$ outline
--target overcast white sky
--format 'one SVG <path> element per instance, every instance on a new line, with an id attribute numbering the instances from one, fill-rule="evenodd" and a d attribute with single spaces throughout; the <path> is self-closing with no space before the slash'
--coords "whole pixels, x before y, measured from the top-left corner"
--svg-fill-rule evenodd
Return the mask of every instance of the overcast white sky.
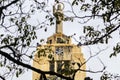
<path id="1" fill-rule="evenodd" d="M 120 65 L 120 56 L 118 53 L 117 57 L 115 57 L 109 58 L 109 56 L 112 50 L 112 46 L 118 41 L 115 40 L 119 40 L 115 37 L 115 39 L 114 40 L 110 40 L 110 43 L 107 45 L 95 45 L 91 46 L 87 47 L 89 46 L 82 47 L 82 51 L 85 57 L 88 58 L 89 56 L 89 51 L 90 51 L 89 47 L 91 48 L 92 54 L 94 54 L 99 51 L 98 46 L 101 49 L 106 49 L 104 48 L 108 47 L 107 50 L 106 50 L 102 52 L 97 56 L 91 59 L 87 64 L 87 69 L 93 70 L 94 71 L 101 70 L 103 67 L 99 60 L 97 59 L 100 58 L 106 67 L 106 71 L 113 73 L 117 73 L 120 74 L 120 69 L 119 71 Z M 63 25 L 64 32 L 66 35 L 70 35 L 76 33 L 76 39 L 78 39 L 79 33 L 81 36 L 81 30 L 78 28 L 83 27 L 80 24 L 68 22 L 65 22 Z M 56 27 L 52 26 L 54 27 L 49 27 L 48 30 L 48 32 L 44 32 L 44 30 L 37 31 L 39 32 L 37 33 L 41 34 L 38 39 L 41 38 L 39 39 L 43 38 L 47 38 L 47 37 L 52 35 L 54 32 L 54 28 Z M 32 78 L 32 76 L 31 71 L 29 71 L 27 72 L 17 79 L 14 80 L 31 80 Z M 95 80 L 99 80 L 99 76 L 100 77 L 102 73 L 87 73 L 87 76 L 89 76 L 93 78 Z M 73 38 L 72 42 L 76 44 L 76 40 L 75 42 Z M 116 33 L 112 34 L 115 36 Z M 91 24 L 93 24 L 92 22 Z M 42 33 L 39 33 L 40 32 Z"/>
<path id="2" fill-rule="evenodd" d="M 104 48 L 108 47 L 107 50 L 106 50 L 102 52 L 97 56 L 91 59 L 87 64 L 87 69 L 93 70 L 94 71 L 101 70 L 103 67 L 99 60 L 97 59 L 100 58 L 106 67 L 106 71 L 113 73 L 117 73 L 120 74 L 120 69 L 119 71 L 120 65 L 120 56 L 118 53 L 117 57 L 115 57 L 109 58 L 109 56 L 112 50 L 112 46 L 118 41 L 115 41 L 119 39 L 116 38 L 116 34 L 115 36 L 116 33 L 114 33 L 115 39 L 109 41 L 111 42 L 107 45 L 100 45 L 88 46 L 91 47 L 92 54 L 94 54 L 99 51 L 98 46 L 101 49 L 106 49 Z M 77 36 L 81 35 L 82 32 L 81 31 L 80 27 L 82 27 L 82 25 L 75 23 L 77 22 L 70 23 L 72 22 L 65 22 L 63 25 L 63 29 L 65 30 L 63 30 L 66 35 L 71 35 L 75 33 L 76 33 L 76 37 L 75 35 L 76 39 L 80 40 L 78 39 L 79 37 Z M 45 31 L 42 29 L 38 31 L 38 34 L 40 34 L 38 39 L 41 38 L 39 39 L 43 38 L 47 38 L 47 37 L 52 35 L 55 32 L 54 29 L 56 27 L 52 26 L 54 27 L 49 27 L 47 32 L 43 32 Z M 15 80 L 23 80 L 21 79 L 27 80 L 31 80 L 32 76 L 31 71 L 28 72 L 24 74 L 20 77 L 17 79 Z M 87 73 L 87 76 L 89 76 L 93 78 L 95 80 L 99 80 L 99 76 L 100 77 L 102 73 Z M 84 47 L 82 47 L 82 51 L 85 57 L 88 58 L 89 56 L 89 51 L 90 51 L 88 47 L 86 46 Z M 73 38 L 72 42 L 76 44 L 76 40 L 75 42 Z M 91 24 L 93 24 L 92 22 Z"/>
<path id="3" fill-rule="evenodd" d="M 116 42 L 119 41 L 119 37 L 118 39 L 116 33 L 112 34 L 114 36 L 114 39 L 110 40 L 110 43 L 107 45 L 102 45 L 88 46 L 91 47 L 91 50 L 94 55 L 97 51 L 98 53 L 98 46 L 101 49 L 103 49 L 107 47 L 108 47 L 107 50 L 104 51 L 97 56 L 91 59 L 87 64 L 87 69 L 93 70 L 94 71 L 103 69 L 102 68 L 102 66 L 99 60 L 98 61 L 98 56 L 101 59 L 106 67 L 106 71 L 113 73 L 117 73 L 120 74 L 120 54 L 116 55 L 118 56 L 116 57 L 109 58 L 109 56 L 112 50 L 112 46 L 115 45 Z M 79 42 L 79 36 L 83 35 L 82 30 L 83 24 L 82 26 L 82 24 L 78 24 L 75 20 L 74 22 L 64 22 L 63 25 L 63 30 L 64 34 L 68 35 L 68 36 L 73 34 L 76 33 L 75 39 L 76 38 Z M 44 29 L 42 29 L 38 31 L 37 30 L 38 40 L 35 41 L 35 43 L 39 42 L 39 38 L 40 39 L 44 38 L 45 39 L 50 36 L 55 32 L 55 26 L 50 26 L 52 27 L 48 27 L 48 31 L 46 32 L 44 32 Z M 29 70 L 30 71 L 26 72 L 18 78 L 13 80 L 32 80 L 32 72 Z M 86 45 L 86 47 L 82 47 L 82 51 L 86 59 L 87 58 L 89 57 L 89 49 Z M 93 78 L 95 80 L 99 80 L 99 76 L 101 76 L 101 73 L 96 74 L 92 73 L 87 73 L 87 76 L 89 76 Z M 86 24 L 83 25 L 87 25 L 94 25 L 92 26 L 96 25 L 94 26 L 98 25 L 102 25 L 100 20 L 98 18 L 97 20 L 90 22 Z M 54 3 L 52 2 L 55 0 L 51 0 L 49 1 L 50 3 L 49 2 L 50 9 L 51 7 Z M 35 18 L 40 18 L 38 17 L 42 15 L 38 13 Z M 72 42 L 75 44 L 77 43 L 73 38 Z M 68 7 L 66 4 L 65 7 Z M 33 22 L 33 21 L 34 20 L 30 21 Z"/>

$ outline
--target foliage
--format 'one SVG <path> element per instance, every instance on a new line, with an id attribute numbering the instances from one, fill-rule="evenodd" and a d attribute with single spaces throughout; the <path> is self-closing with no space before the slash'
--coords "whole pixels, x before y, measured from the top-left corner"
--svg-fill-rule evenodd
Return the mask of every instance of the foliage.
<path id="1" fill-rule="evenodd" d="M 55 19 L 50 10 L 49 11 L 49 6 L 46 6 L 51 2 L 47 0 L 1 0 L 0 3 L 0 52 L 1 56 L 0 63 L 0 67 L 2 68 L 6 68 L 8 71 L 3 74 L 0 75 L 0 78 L 4 80 L 8 76 L 13 73 L 17 77 L 24 72 L 25 68 L 27 68 L 43 74 L 43 75 L 48 74 L 53 74 L 60 77 L 71 80 L 71 78 L 70 77 L 66 77 L 53 72 L 54 73 L 46 73 L 35 69 L 30 66 L 26 64 L 30 62 L 28 61 L 33 59 L 33 53 L 27 53 L 31 50 L 31 47 L 34 47 L 33 51 L 34 53 L 35 48 L 32 44 L 33 41 L 37 39 L 37 30 L 42 29 L 46 32 L 48 27 L 54 25 Z M 71 6 L 69 10 L 66 10 L 72 15 L 65 15 L 65 21 L 72 21 L 77 20 L 77 22 L 84 24 L 89 22 L 93 20 L 100 19 L 101 23 L 100 28 L 95 26 L 87 25 L 83 26 L 83 30 L 84 36 L 80 36 L 80 40 L 78 46 L 82 46 L 98 44 L 108 44 L 110 39 L 114 38 L 115 37 L 111 34 L 117 32 L 116 36 L 119 36 L 120 20 L 120 0 L 88 0 L 90 1 L 84 0 L 75 0 L 71 1 L 67 0 L 62 2 Z M 120 49 L 119 40 L 116 45 L 115 45 L 113 49 L 113 53 L 109 57 L 116 56 L 119 52 L 120 54 Z M 38 53 L 38 57 L 40 57 L 41 53 L 44 53 L 41 55 L 46 56 L 45 51 L 41 49 Z M 38 18 L 35 18 L 36 15 L 38 16 L 37 13 L 41 14 L 45 14 L 39 16 L 39 19 L 42 19 L 37 21 Z M 79 11 L 80 12 L 84 12 L 84 15 L 80 15 Z M 52 58 L 52 54 L 47 57 Z M 57 4 L 60 1 L 56 0 L 55 0 Z M 78 9 L 78 12 L 76 12 L 76 9 Z M 34 18 L 37 20 L 35 21 Z M 44 19 L 43 18 L 44 15 Z"/>
<path id="2" fill-rule="evenodd" d="M 100 80 L 113 80 L 111 79 L 115 80 L 119 80 L 120 78 L 120 76 L 118 74 L 114 74 L 106 72 L 104 72 L 100 78 Z"/>
<path id="3" fill-rule="evenodd" d="M 98 26 L 102 27 L 100 28 L 96 27 L 97 25 L 96 23 L 96 26 L 84 26 L 83 33 L 84 31 L 85 36 L 83 37 L 82 38 L 87 39 L 80 45 L 88 45 L 101 43 L 104 44 L 104 43 L 108 44 L 110 39 L 113 38 L 112 33 L 118 32 L 116 31 L 119 30 L 120 25 L 119 24 L 119 20 L 120 22 L 119 18 L 120 16 L 119 11 L 120 11 L 119 9 L 120 5 L 119 0 L 92 0 L 88 1 L 84 0 L 74 0 L 72 3 L 73 8 L 72 9 L 74 9 L 74 7 L 78 6 L 80 9 L 80 11 L 88 12 L 90 14 L 86 14 L 82 16 L 79 16 L 79 14 L 75 13 L 74 10 L 70 11 L 73 12 L 74 16 L 71 17 L 76 18 L 80 21 L 83 19 L 85 20 L 80 23 L 87 23 L 98 18 L 101 22 L 102 24 L 98 24 Z M 109 56 L 111 57 L 117 55 L 119 52 L 118 48 L 117 48 L 119 43 L 118 41 L 116 47 L 114 47 L 114 53 Z M 118 35 L 119 37 L 119 32 L 117 33 Z M 102 25 L 103 23 L 105 25 Z M 81 38 L 79 39 L 83 40 Z"/>
<path id="4" fill-rule="evenodd" d="M 43 10 L 45 8 L 46 4 L 46 2 L 44 1 L 39 2 L 35 0 L 31 1 L 27 0 L 10 0 L 12 1 L 7 0 L 3 0 L 1 1 L 0 2 L 0 29 L 1 27 L 0 36 L 0 52 L 1 56 L 0 65 L 1 68 L 5 68 L 6 72 L 0 75 L 3 80 L 7 78 L 8 77 L 13 77 L 10 75 L 16 75 L 16 77 L 19 77 L 19 75 L 24 73 L 24 70 L 27 70 L 23 67 L 20 66 L 24 66 L 19 64 L 19 62 L 28 63 L 29 63 L 29 61 L 33 59 L 33 53 L 36 47 L 37 46 L 32 45 L 32 43 L 36 38 L 37 40 L 36 30 L 39 30 L 36 28 L 39 28 L 44 27 L 42 23 L 35 23 L 38 25 L 33 25 L 30 21 L 38 10 Z M 33 51 L 30 51 L 31 47 L 34 48 Z M 45 32 L 47 28 L 45 26 Z M 7 55 L 2 55 L 3 53 Z M 9 58 L 12 57 L 11 59 Z M 19 61 L 17 62 L 15 61 Z M 47 18 L 46 19 L 47 21 Z M 28 53 L 29 52 L 31 53 Z"/>

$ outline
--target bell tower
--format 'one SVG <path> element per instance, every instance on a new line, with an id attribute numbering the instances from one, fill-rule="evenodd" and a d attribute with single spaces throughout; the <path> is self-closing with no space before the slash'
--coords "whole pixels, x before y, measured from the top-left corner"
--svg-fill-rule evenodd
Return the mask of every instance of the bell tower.
<path id="1" fill-rule="evenodd" d="M 62 24 L 64 17 L 63 11 L 64 7 L 64 4 L 59 2 L 60 3 L 56 3 L 53 7 L 53 15 L 55 16 L 56 20 L 56 27 L 55 31 L 56 30 L 54 34 L 47 38 L 47 40 L 46 44 L 38 46 L 37 48 L 37 52 L 36 50 L 33 63 L 33 66 L 37 68 L 38 69 L 45 71 L 52 71 L 60 74 L 66 76 L 72 77 L 75 70 L 79 69 L 81 70 L 85 70 L 86 68 L 86 64 L 83 65 L 81 64 L 85 62 L 85 59 L 83 53 L 81 51 L 81 47 L 79 47 L 76 45 L 72 43 L 71 38 L 71 37 L 64 34 L 63 31 L 63 22 Z M 77 71 L 74 78 L 76 79 L 74 80 L 84 80 L 85 76 L 86 78 L 86 73 L 81 71 Z M 35 72 L 33 72 L 33 77 L 32 77 L 33 79 L 31 80 L 39 80 L 42 76 L 42 74 L 39 74 Z M 50 80 L 63 80 L 58 77 L 54 75 L 54 76 L 46 74 L 46 77 Z"/>

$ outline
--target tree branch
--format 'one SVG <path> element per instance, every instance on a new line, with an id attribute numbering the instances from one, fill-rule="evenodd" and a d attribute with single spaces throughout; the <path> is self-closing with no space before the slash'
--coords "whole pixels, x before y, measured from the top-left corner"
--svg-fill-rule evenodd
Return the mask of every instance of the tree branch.
<path id="1" fill-rule="evenodd" d="M 18 60 L 17 60 L 12 57 L 7 53 L 0 50 L 0 54 L 8 59 L 16 64 L 24 67 L 34 71 L 40 74 L 46 74 L 55 75 L 64 79 L 69 80 L 74 80 L 69 77 L 64 76 L 60 74 L 50 71 L 43 71 L 39 69 L 33 67 L 27 64 L 23 63 Z"/>
<path id="2" fill-rule="evenodd" d="M 4 80 L 5 80 L 5 78 L 1 76 L 0 77 L 1 79 Z"/>
<path id="3" fill-rule="evenodd" d="M 86 45 L 90 45 L 98 43 L 99 41 L 103 39 L 107 36 L 108 36 L 119 28 L 120 28 L 120 25 L 119 25 L 107 33 L 100 37 L 95 39 L 92 41 L 85 42 L 85 43 L 80 45 L 80 46 L 83 45 L 83 46 Z"/>
<path id="4" fill-rule="evenodd" d="M 3 10 L 12 5 L 13 4 L 17 3 L 19 0 L 15 0 L 5 6 L 1 6 L 0 9 L 0 20 L 3 13 Z"/>
<path id="5" fill-rule="evenodd" d="M 17 3 L 19 0 L 15 0 L 13 1 L 7 5 L 5 7 L 4 5 L 4 9 L 5 9 L 13 4 Z"/>

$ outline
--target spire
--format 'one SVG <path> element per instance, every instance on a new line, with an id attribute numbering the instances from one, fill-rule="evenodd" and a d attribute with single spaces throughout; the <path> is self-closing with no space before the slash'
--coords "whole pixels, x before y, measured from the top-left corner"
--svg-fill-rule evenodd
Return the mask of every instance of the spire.
<path id="1" fill-rule="evenodd" d="M 61 2 L 57 3 L 53 6 L 53 14 L 56 18 L 56 33 L 61 33 L 62 35 L 63 31 L 63 23 L 62 22 L 64 17 L 63 13 L 63 9 L 64 7 L 63 3 L 59 3 Z"/>

